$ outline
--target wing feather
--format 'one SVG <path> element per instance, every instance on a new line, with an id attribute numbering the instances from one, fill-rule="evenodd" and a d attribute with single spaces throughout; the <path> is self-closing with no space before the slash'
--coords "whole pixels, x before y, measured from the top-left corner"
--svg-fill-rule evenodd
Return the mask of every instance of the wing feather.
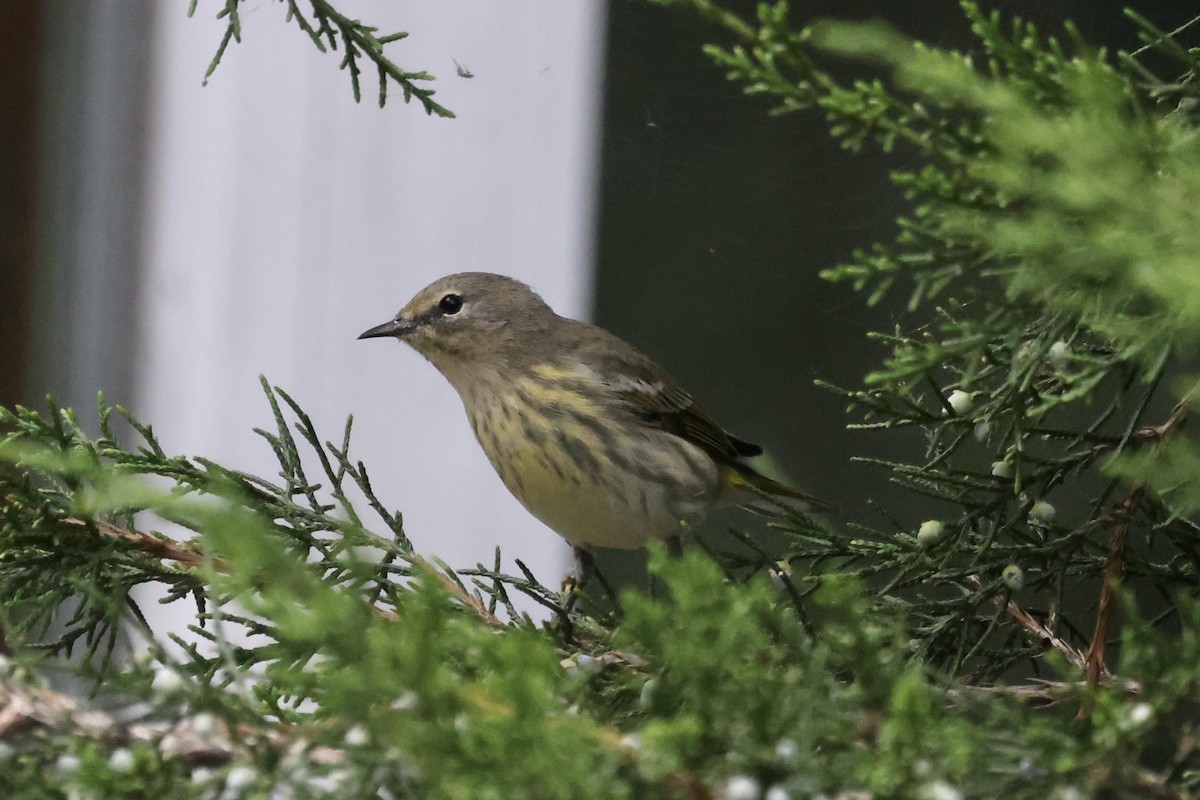
<path id="1" fill-rule="evenodd" d="M 598 364 L 600 377 L 629 410 L 644 422 L 680 437 L 700 447 L 715 458 L 729 461 L 762 454 L 762 449 L 758 446 L 734 437 L 722 428 L 716 420 L 651 359 L 623 341 L 600 329 L 592 328 L 605 343 L 602 347 L 589 347 L 589 362 Z M 589 344 L 597 342 L 597 337 L 589 337 Z"/>

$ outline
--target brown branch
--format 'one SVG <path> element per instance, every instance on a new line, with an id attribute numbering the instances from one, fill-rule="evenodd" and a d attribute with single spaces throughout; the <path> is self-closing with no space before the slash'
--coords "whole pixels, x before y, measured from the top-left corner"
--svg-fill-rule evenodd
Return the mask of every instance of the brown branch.
<path id="1" fill-rule="evenodd" d="M 94 524 L 102 536 L 131 543 L 137 548 L 152 557 L 173 561 L 187 568 L 194 568 L 204 564 L 209 560 L 201 549 L 193 543 L 181 543 L 135 530 L 126 529 L 108 522 L 101 521 Z M 457 582 L 423 558 L 414 554 L 410 559 L 415 567 L 423 568 L 437 580 L 467 608 L 489 624 L 500 625 L 501 621 L 487 610 L 485 605 Z M 375 607 L 374 614 L 389 621 L 396 621 L 396 613 L 386 609 Z M 74 518 L 64 518 L 63 523 L 83 529 L 91 529 L 86 521 Z M 211 563 L 216 569 L 226 572 L 231 569 L 227 562 L 216 557 Z"/>
<path id="2" fill-rule="evenodd" d="M 694 776 L 682 771 L 666 774 L 662 779 L 662 784 L 675 795 L 693 800 L 714 800 L 715 796 L 710 788 L 701 782 Z"/>
<path id="3" fill-rule="evenodd" d="M 1110 623 L 1116 607 L 1115 589 L 1121 578 L 1124 567 L 1124 553 L 1133 515 L 1139 506 L 1146 489 L 1143 483 L 1133 488 L 1121 507 L 1111 531 L 1094 632 L 1088 648 L 1084 654 L 1084 673 L 1088 688 L 1093 691 L 1097 688 L 1102 674 L 1107 674 L 1104 656 Z"/>
<path id="4" fill-rule="evenodd" d="M 1136 435 L 1141 439 L 1155 441 L 1161 440 L 1175 429 L 1183 427 L 1186 423 L 1189 415 L 1188 401 L 1196 389 L 1192 389 L 1184 399 L 1174 407 L 1171 414 L 1165 422 L 1157 426 L 1149 426 L 1141 428 Z"/>
<path id="5" fill-rule="evenodd" d="M 411 559 L 414 566 L 424 568 L 466 607 L 488 624 L 497 625 L 503 624 L 481 601 L 467 590 L 457 581 L 419 555 L 413 554 Z"/>
<path id="6" fill-rule="evenodd" d="M 1102 677 L 1109 674 L 1105 665 L 1105 651 L 1109 630 L 1117 605 L 1116 588 L 1122 578 L 1125 562 L 1125 548 L 1133 517 L 1144 498 L 1147 486 L 1143 483 L 1135 485 L 1115 515 L 1110 535 L 1094 630 L 1088 647 L 1084 654 L 1082 667 L 1086 683 L 1091 693 L 1096 690 Z M 1138 438 L 1154 442 L 1156 448 L 1175 430 L 1186 424 L 1189 412 L 1188 401 L 1194 390 L 1175 406 L 1167 420 L 1160 425 L 1144 427 L 1138 431 Z M 1077 719 L 1085 717 L 1091 708 L 1086 705 L 1080 709 Z"/>
<path id="7" fill-rule="evenodd" d="M 1060 637 L 1041 622 L 1023 609 L 1015 601 L 1011 600 L 1007 604 L 1006 609 L 1009 615 L 1026 631 L 1031 634 L 1040 642 L 1051 647 L 1061 653 L 1068 662 L 1082 670 L 1085 663 L 1085 656 L 1081 651 Z M 1106 672 L 1105 678 L 1112 678 Z"/>
<path id="8" fill-rule="evenodd" d="M 1078 695 L 1087 685 L 1082 681 L 1057 681 L 1040 680 L 1029 683 L 1009 685 L 979 686 L 962 684 L 946 690 L 946 694 L 951 697 L 972 695 L 989 696 L 1003 696 L 1039 702 L 1049 705 Z M 1125 679 L 1114 679 L 1114 686 L 1131 695 L 1140 695 L 1143 687 L 1139 682 Z"/>
<path id="9" fill-rule="evenodd" d="M 206 562 L 205 554 L 193 543 L 179 543 L 172 540 L 135 530 L 126 529 L 105 521 L 99 521 L 94 524 L 102 537 L 129 542 L 151 557 L 173 561 L 189 568 L 200 566 Z M 82 520 L 67 517 L 63 522 L 70 525 L 87 527 L 88 523 Z M 227 565 L 216 558 L 213 565 L 220 569 L 227 569 Z"/>
<path id="10" fill-rule="evenodd" d="M 1082 671 L 1086 669 L 1087 655 L 1062 638 L 1034 616 L 1020 607 L 1015 601 L 1010 599 L 1005 606 L 1006 612 L 1019 626 L 1039 642 L 1056 650 L 1071 664 Z M 1112 685 L 1133 694 L 1140 694 L 1143 688 L 1139 682 L 1115 676 L 1101 663 L 1097 681 L 1108 685 Z M 997 595 L 992 600 L 998 605 L 1004 602 L 1003 596 Z M 978 576 L 972 576 L 973 581 L 977 586 L 981 583 Z M 998 691 L 1003 691 L 1003 687 L 992 687 Z"/>
<path id="11" fill-rule="evenodd" d="M 1071 664 L 1082 669 L 1084 661 L 1083 654 L 1076 648 L 1061 638 L 1037 619 L 1020 607 L 1015 601 L 1010 599 L 1006 605 L 1006 610 L 1010 617 L 1042 644 L 1047 645 L 1060 652 L 1066 659 Z M 968 580 L 977 587 L 982 587 L 982 582 L 978 575 L 971 575 Z M 991 600 L 997 607 L 1005 602 L 1003 595 L 996 594 Z"/>

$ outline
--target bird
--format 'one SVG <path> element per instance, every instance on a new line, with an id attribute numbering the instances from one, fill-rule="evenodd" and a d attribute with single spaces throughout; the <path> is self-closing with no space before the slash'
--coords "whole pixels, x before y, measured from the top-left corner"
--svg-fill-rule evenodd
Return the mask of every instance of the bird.
<path id="1" fill-rule="evenodd" d="M 778 516 L 781 506 L 822 513 L 832 507 L 811 495 L 762 475 L 745 461 L 762 453 L 762 448 L 731 435 L 655 361 L 624 340 L 598 326 L 558 315 L 532 288 L 512 277 L 484 272 L 464 272 L 439 278 L 418 292 L 392 319 L 363 332 L 358 339 L 396 337 L 429 360 L 459 394 L 476 438 L 506 488 L 535 517 L 571 544 L 580 565 L 579 587 L 594 572 L 593 548 L 636 549 L 660 539 L 678 553 L 682 534 L 716 509 L 733 505 Z"/>

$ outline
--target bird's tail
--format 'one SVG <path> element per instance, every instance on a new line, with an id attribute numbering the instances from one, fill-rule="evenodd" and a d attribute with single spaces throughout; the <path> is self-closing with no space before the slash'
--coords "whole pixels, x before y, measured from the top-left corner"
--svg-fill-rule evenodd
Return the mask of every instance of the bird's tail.
<path id="1" fill-rule="evenodd" d="M 782 513 L 780 506 L 791 508 L 807 513 L 827 513 L 835 510 L 834 506 L 811 495 L 766 477 L 745 464 L 736 462 L 728 466 L 723 477 L 733 503 L 753 512 L 779 517 Z M 771 496 L 764 498 L 763 493 Z"/>

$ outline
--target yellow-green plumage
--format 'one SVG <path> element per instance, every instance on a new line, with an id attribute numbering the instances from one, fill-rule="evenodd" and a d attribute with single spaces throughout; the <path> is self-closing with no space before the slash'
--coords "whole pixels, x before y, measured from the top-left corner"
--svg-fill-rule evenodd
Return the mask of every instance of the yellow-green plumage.
<path id="1" fill-rule="evenodd" d="M 364 336 L 398 335 L 428 358 L 458 390 L 477 438 L 505 485 L 532 514 L 576 546 L 634 548 L 679 534 L 683 525 L 694 523 L 715 508 L 734 504 L 772 511 L 756 490 L 788 498 L 814 510 L 825 504 L 762 476 L 740 460 L 762 451 L 729 435 L 653 361 L 622 340 L 597 327 L 558 316 L 528 287 L 507 277 L 483 273 L 466 273 L 442 278 L 421 292 L 391 322 L 367 332 Z"/>
<path id="2" fill-rule="evenodd" d="M 651 538 L 665 538 L 680 532 L 681 521 L 694 522 L 714 505 L 720 490 L 720 474 L 714 462 L 698 447 L 674 435 L 624 419 L 625 414 L 604 398 L 594 377 L 580 371 L 568 372 L 553 383 L 535 372 L 535 377 L 518 380 L 513 391 L 482 389 L 494 393 L 488 401 L 467 402 L 472 425 L 487 456 L 510 491 L 535 516 L 576 545 L 629 548 L 642 546 Z"/>

